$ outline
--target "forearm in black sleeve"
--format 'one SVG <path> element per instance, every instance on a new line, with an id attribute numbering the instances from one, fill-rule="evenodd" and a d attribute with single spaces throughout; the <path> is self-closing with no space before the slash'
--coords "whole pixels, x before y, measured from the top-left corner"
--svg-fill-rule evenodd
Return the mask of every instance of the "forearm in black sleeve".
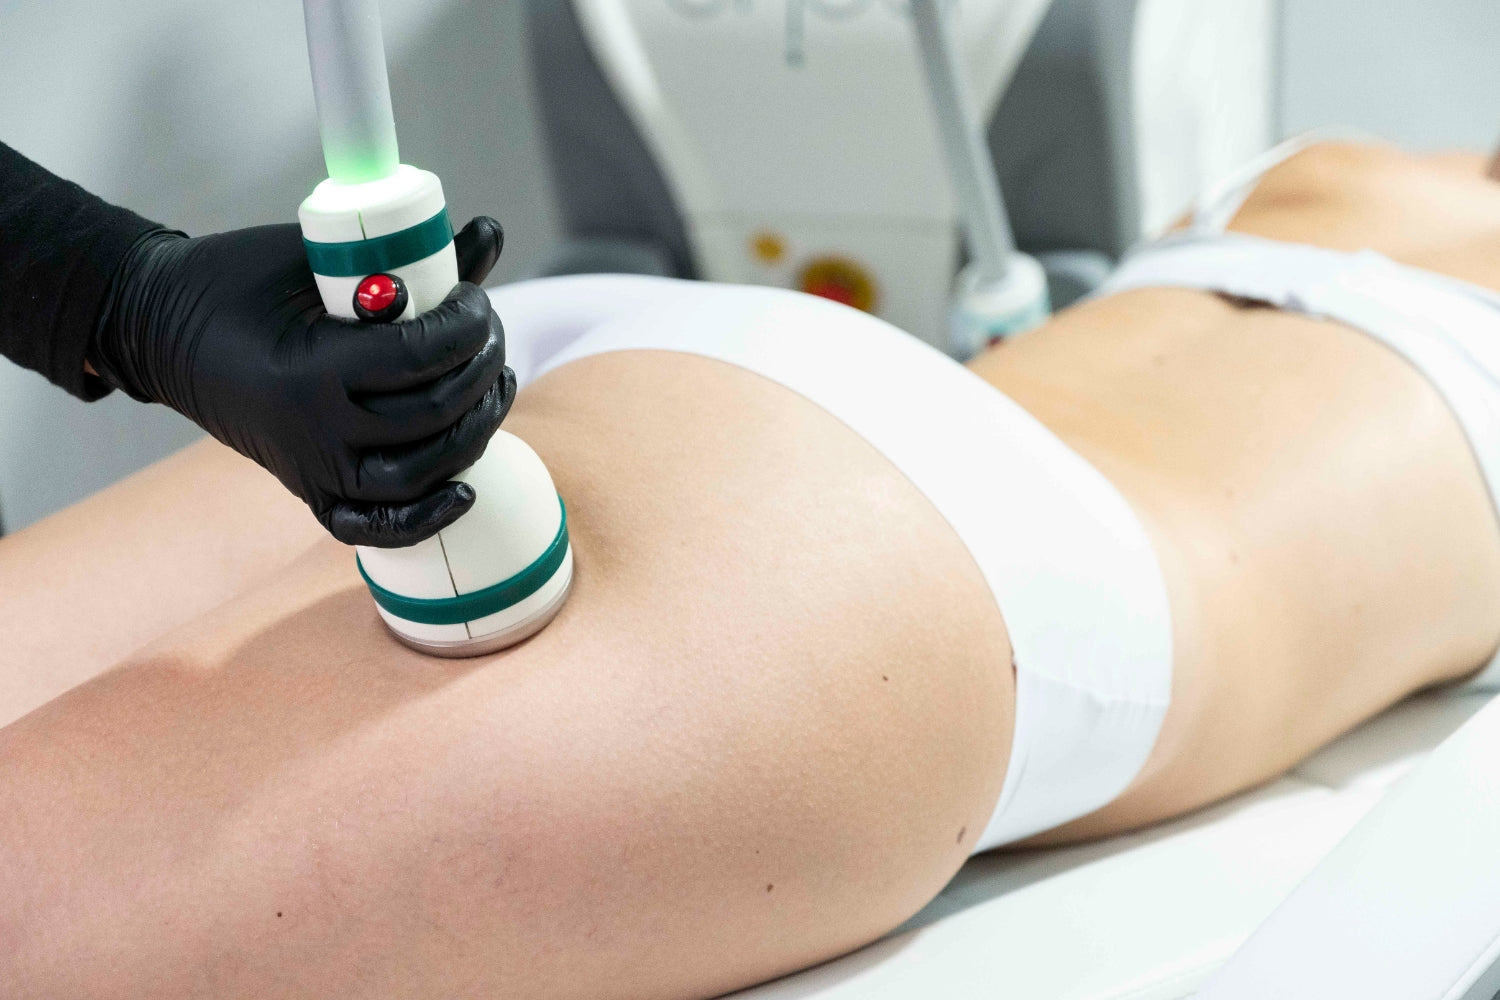
<path id="1" fill-rule="evenodd" d="M 97 399 L 110 391 L 103 381 L 85 373 L 86 355 L 117 267 L 132 244 L 144 233 L 161 227 L 129 211 L 104 202 L 72 182 L 62 180 L 0 142 L 0 353 L 85 400 Z"/>

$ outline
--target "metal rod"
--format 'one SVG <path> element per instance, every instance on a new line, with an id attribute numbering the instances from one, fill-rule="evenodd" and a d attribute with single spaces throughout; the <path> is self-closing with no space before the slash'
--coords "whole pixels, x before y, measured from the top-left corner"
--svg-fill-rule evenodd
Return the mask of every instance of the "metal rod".
<path id="1" fill-rule="evenodd" d="M 977 124 L 977 115 L 962 75 L 957 47 L 945 18 L 941 0 L 910 0 L 922 65 L 925 74 L 947 166 L 968 247 L 984 282 L 997 282 L 1005 278 L 1015 247 L 994 165 Z"/>

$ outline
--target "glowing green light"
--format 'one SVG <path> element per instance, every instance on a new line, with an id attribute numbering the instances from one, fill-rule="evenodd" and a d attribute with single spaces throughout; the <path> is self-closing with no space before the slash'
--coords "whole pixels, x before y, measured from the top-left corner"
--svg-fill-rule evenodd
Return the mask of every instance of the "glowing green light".
<path id="1" fill-rule="evenodd" d="M 361 183 L 388 177 L 396 171 L 399 159 L 377 0 L 304 0 L 308 48 L 325 159 L 330 178 L 342 183 Z"/>
<path id="2" fill-rule="evenodd" d="M 394 174 L 399 163 L 399 157 L 392 128 L 389 144 L 374 146 L 356 142 L 345 142 L 339 137 L 330 137 L 325 130 L 323 142 L 325 160 L 330 178 L 340 183 L 353 184 L 383 179 Z"/>

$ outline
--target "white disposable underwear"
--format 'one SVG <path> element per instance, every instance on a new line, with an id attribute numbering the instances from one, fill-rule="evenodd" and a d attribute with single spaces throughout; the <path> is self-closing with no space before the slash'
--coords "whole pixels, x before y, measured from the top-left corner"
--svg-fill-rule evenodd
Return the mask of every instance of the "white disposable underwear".
<path id="1" fill-rule="evenodd" d="M 715 358 L 766 377 L 816 404 L 869 442 L 923 493 L 961 538 L 986 579 L 1010 634 L 1016 681 L 1015 726 L 1002 795 L 975 849 L 980 851 L 1057 826 L 1109 804 L 1137 776 L 1155 742 L 1171 693 L 1172 635 L 1165 583 L 1143 528 L 1124 498 L 1103 476 L 1004 394 L 952 360 L 877 318 L 821 299 L 779 289 L 715 285 L 647 277 L 581 276 L 538 280 L 492 289 L 491 296 L 508 333 L 508 355 L 521 383 L 581 357 L 622 350 L 669 350 Z"/>

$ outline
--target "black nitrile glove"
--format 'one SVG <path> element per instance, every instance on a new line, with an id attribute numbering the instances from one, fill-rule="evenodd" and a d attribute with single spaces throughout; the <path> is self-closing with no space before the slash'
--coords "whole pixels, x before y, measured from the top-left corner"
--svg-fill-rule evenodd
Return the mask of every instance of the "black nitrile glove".
<path id="1" fill-rule="evenodd" d="M 265 226 L 194 238 L 160 230 L 143 236 L 125 255 L 100 321 L 90 360 L 102 378 L 138 400 L 164 403 L 199 424 L 214 437 L 263 466 L 306 503 L 334 537 L 345 543 L 389 547 L 413 545 L 455 521 L 475 503 L 472 487 L 447 480 L 479 458 L 513 401 L 517 383 L 505 360 L 503 327 L 479 285 L 499 257 L 504 235 L 495 220 L 479 216 L 455 237 L 461 282 L 439 306 L 410 321 L 386 324 L 355 323 L 326 315 L 296 225 Z"/>

